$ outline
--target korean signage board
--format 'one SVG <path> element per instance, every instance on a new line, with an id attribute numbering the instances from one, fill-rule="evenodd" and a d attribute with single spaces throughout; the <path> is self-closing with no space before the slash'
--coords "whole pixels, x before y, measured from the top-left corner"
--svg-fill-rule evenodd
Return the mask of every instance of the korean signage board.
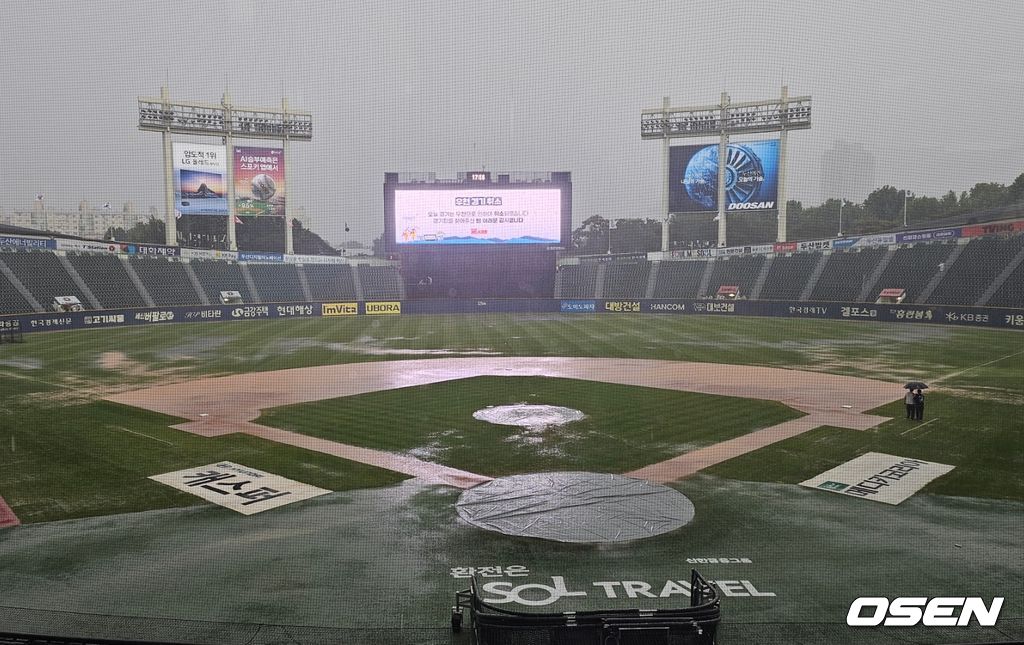
<path id="1" fill-rule="evenodd" d="M 246 515 L 250 515 L 325 494 L 331 491 L 306 484 L 232 462 L 225 461 L 153 476 L 148 478 Z"/>
<path id="2" fill-rule="evenodd" d="M 931 481 L 953 470 L 953 466 L 881 453 L 869 452 L 806 481 L 799 485 L 839 494 L 867 499 L 892 505 L 896 505 L 907 499 Z"/>

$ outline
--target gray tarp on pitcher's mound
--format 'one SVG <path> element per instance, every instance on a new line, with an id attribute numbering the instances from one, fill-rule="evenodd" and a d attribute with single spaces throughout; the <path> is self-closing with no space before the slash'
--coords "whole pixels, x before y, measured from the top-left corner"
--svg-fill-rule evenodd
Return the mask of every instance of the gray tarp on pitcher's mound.
<path id="1" fill-rule="evenodd" d="M 554 472 L 511 476 L 493 480 L 464 491 L 455 506 L 461 518 L 477 527 L 505 534 L 574 543 L 596 543 L 619 542 L 650 537 L 680 528 L 694 518 L 694 505 L 685 495 L 664 485 L 619 475 L 581 472 Z"/>

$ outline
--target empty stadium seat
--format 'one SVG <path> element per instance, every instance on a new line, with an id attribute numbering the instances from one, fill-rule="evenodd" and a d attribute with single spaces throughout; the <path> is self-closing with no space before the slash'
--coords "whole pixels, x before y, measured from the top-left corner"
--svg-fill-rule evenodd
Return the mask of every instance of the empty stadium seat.
<path id="1" fill-rule="evenodd" d="M 117 256 L 102 254 L 69 254 L 67 258 L 105 310 L 106 309 L 129 307 L 146 307 L 145 301 L 126 271 L 122 262 Z"/>
<path id="2" fill-rule="evenodd" d="M 561 293 L 561 298 L 595 298 L 596 292 L 597 264 L 579 264 L 577 265 L 566 265 L 559 268 L 562 274 Z"/>
<path id="3" fill-rule="evenodd" d="M 352 269 L 348 264 L 307 264 L 299 268 L 306 276 L 308 286 L 313 300 L 325 302 L 336 301 L 353 300 L 357 297 Z"/>
<path id="4" fill-rule="evenodd" d="M 883 248 L 872 248 L 859 251 L 836 251 L 831 254 L 811 294 L 810 301 L 827 301 L 850 302 L 857 301 L 864 286 L 875 270 L 887 249 Z"/>
<path id="5" fill-rule="evenodd" d="M 651 263 L 647 261 L 632 261 L 628 262 L 612 262 L 606 266 L 603 291 L 603 298 L 641 298 L 645 295 Z"/>
<path id="6" fill-rule="evenodd" d="M 249 264 L 247 268 L 263 302 L 268 303 L 302 302 L 306 301 L 299 278 L 296 266 L 292 264 Z"/>
<path id="7" fill-rule="evenodd" d="M 722 285 L 733 285 L 739 287 L 739 297 L 749 297 L 765 259 L 764 255 L 751 255 L 721 258 L 717 259 L 713 265 L 712 272 L 705 295 L 714 296 Z"/>
<path id="8" fill-rule="evenodd" d="M 3 273 L 0 273 L 0 314 L 28 313 L 33 311 L 33 307 L 29 303 Z M 0 262 L 2 262 L 9 256 L 6 252 L 0 255 Z"/>
<path id="9" fill-rule="evenodd" d="M 927 300 L 928 304 L 948 304 L 971 305 L 975 303 L 1016 254 L 1024 243 L 1024 236 L 1020 235 L 1009 238 L 985 237 L 972 239 L 954 263 L 946 269 L 944 276 Z"/>
<path id="10" fill-rule="evenodd" d="M 986 304 L 986 306 L 1020 308 L 1024 308 L 1024 262 L 1021 262 L 999 287 Z"/>
<path id="11" fill-rule="evenodd" d="M 190 265 L 211 303 L 221 303 L 220 292 L 225 291 L 238 291 L 241 295 L 243 302 L 249 303 L 256 302 L 256 299 L 248 287 L 242 275 L 240 267 L 237 263 L 218 260 L 205 260 L 199 261 L 193 260 Z"/>
<path id="12" fill-rule="evenodd" d="M 358 265 L 359 277 L 362 285 L 364 300 L 395 300 L 404 298 L 404 287 L 401 276 L 395 267 L 389 266 L 379 266 L 364 264 Z"/>
<path id="13" fill-rule="evenodd" d="M 158 306 L 189 305 L 201 305 L 202 303 L 191 282 L 183 264 L 179 262 L 162 258 L 153 258 L 141 256 L 132 256 L 129 260 L 133 269 L 143 283 L 154 302 Z"/>
<path id="14" fill-rule="evenodd" d="M 19 251 L 3 254 L 3 261 L 41 305 L 48 310 L 56 296 L 76 296 L 84 306 L 88 307 L 89 301 L 77 286 L 54 252 L 40 251 Z"/>
<path id="15" fill-rule="evenodd" d="M 915 302 L 924 288 L 939 269 L 939 264 L 945 261 L 955 247 L 949 244 L 915 244 L 917 245 L 897 249 L 867 298 L 871 302 L 876 301 L 881 291 L 886 288 L 903 288 L 906 293 L 904 302 L 908 303 Z"/>
<path id="16" fill-rule="evenodd" d="M 797 253 L 790 255 L 780 255 L 775 257 L 769 269 L 767 277 L 759 298 L 765 300 L 798 300 L 810 277 L 815 267 L 822 257 L 821 253 Z"/>
<path id="17" fill-rule="evenodd" d="M 700 259 L 700 261 L 664 261 L 660 263 L 656 277 L 654 298 L 674 299 L 678 298 L 693 299 L 697 298 L 701 279 L 708 262 Z"/>

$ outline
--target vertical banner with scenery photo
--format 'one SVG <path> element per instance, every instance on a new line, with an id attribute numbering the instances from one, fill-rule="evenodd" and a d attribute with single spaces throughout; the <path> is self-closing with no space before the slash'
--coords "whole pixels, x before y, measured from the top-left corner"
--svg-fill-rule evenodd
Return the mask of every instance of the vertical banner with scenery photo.
<path id="1" fill-rule="evenodd" d="M 174 142 L 173 147 L 173 175 L 176 210 L 184 215 L 227 215 L 228 211 L 226 195 L 226 155 L 224 146 L 181 142 Z"/>
<path id="2" fill-rule="evenodd" d="M 267 147 L 243 147 L 235 146 L 234 151 L 234 176 L 236 213 L 241 216 L 285 216 L 286 212 L 284 173 L 284 158 L 283 149 Z"/>
<path id="3" fill-rule="evenodd" d="M 764 140 L 760 141 L 728 144 L 725 178 L 726 211 L 776 209 L 778 178 L 778 140 Z M 709 211 L 717 211 L 718 144 L 674 146 L 670 148 L 669 181 L 670 211 L 675 213 Z"/>

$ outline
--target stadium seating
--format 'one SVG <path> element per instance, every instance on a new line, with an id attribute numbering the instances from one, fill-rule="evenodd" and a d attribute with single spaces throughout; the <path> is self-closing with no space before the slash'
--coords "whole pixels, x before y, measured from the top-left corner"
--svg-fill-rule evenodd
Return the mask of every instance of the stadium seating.
<path id="1" fill-rule="evenodd" d="M 810 301 L 832 301 L 851 302 L 859 300 L 860 293 L 887 250 L 883 248 L 872 248 L 859 251 L 836 251 L 831 254 L 818 281 L 811 294 Z"/>
<path id="2" fill-rule="evenodd" d="M 240 270 L 240 265 L 236 263 L 218 260 L 204 260 L 202 261 L 192 261 L 190 265 L 211 303 L 221 303 L 220 292 L 225 291 L 237 291 L 241 295 L 243 302 L 252 303 L 258 301 L 249 289 Z"/>
<path id="3" fill-rule="evenodd" d="M 195 290 L 183 264 L 179 262 L 160 258 L 152 258 L 141 256 L 132 256 L 130 260 L 131 266 L 143 283 L 146 289 L 157 306 L 189 305 L 199 305 L 203 304 Z"/>
<path id="4" fill-rule="evenodd" d="M 28 312 L 34 310 L 30 304 L 1 271 L 0 273 L 0 314 L 10 314 Z M 4 261 L 8 254 L 0 254 L 0 262 Z"/>
<path id="5" fill-rule="evenodd" d="M 985 304 L 986 306 L 1001 307 L 1024 308 L 1024 262 L 1020 262 L 1016 267 Z"/>
<path id="6" fill-rule="evenodd" d="M 678 298 L 697 298 L 701 279 L 707 265 L 707 260 L 699 261 L 664 261 L 660 263 L 656 277 L 654 294 L 655 298 L 673 299 Z"/>
<path id="7" fill-rule="evenodd" d="M 303 302 L 307 300 L 301 285 L 296 266 L 292 264 L 248 264 L 248 270 L 263 302 L 268 303 Z"/>
<path id="8" fill-rule="evenodd" d="M 607 264 L 604 281 L 603 298 L 639 298 L 644 297 L 651 265 L 649 261 L 632 261 Z"/>
<path id="9" fill-rule="evenodd" d="M 904 301 L 908 303 L 915 302 L 923 289 L 939 269 L 939 264 L 947 259 L 955 246 L 950 244 L 920 244 L 909 247 L 898 248 L 869 294 L 868 301 L 874 302 L 884 288 L 903 288 L 906 292 Z"/>
<path id="10" fill-rule="evenodd" d="M 767 300 L 798 300 L 810 276 L 821 257 L 820 253 L 795 253 L 791 255 L 781 255 L 774 258 L 768 272 L 767 278 L 760 295 L 760 299 Z"/>
<path id="11" fill-rule="evenodd" d="M 306 264 L 299 269 L 305 276 L 313 300 L 325 302 L 355 300 L 357 295 L 352 268 L 346 264 Z"/>
<path id="12" fill-rule="evenodd" d="M 85 308 L 90 308 L 90 303 L 63 266 L 56 254 L 42 251 L 20 251 L 3 254 L 3 261 L 44 309 L 49 309 L 56 296 L 76 296 Z"/>
<path id="13" fill-rule="evenodd" d="M 855 302 L 863 295 L 872 303 L 884 288 L 903 288 L 907 293 L 904 302 L 966 306 L 983 305 L 1024 309 L 1024 263 L 1018 255 L 1024 248 L 1024 235 L 972 238 L 968 244 L 922 243 L 894 248 L 870 248 L 858 251 L 834 251 L 824 257 L 817 251 L 774 256 L 740 255 L 709 260 L 667 260 L 656 263 L 632 258 L 604 263 L 568 264 L 558 267 L 559 298 L 645 298 L 652 281 L 654 299 L 692 299 L 715 296 L 720 286 L 736 285 L 742 297 L 750 297 L 760 278 L 764 280 L 759 299 Z M 130 255 L 128 261 L 156 306 L 203 305 L 200 289 L 211 304 L 220 302 L 220 291 L 239 291 L 244 302 L 323 302 L 369 300 L 395 300 L 418 296 L 406 294 L 402 276 L 394 265 L 338 264 L 244 264 L 221 260 L 193 260 L 187 265 L 175 259 Z M 64 258 L 52 251 L 0 250 L 0 261 L 9 272 L 0 271 L 0 314 L 33 312 L 33 306 L 7 276 L 13 274 L 44 309 L 50 309 L 55 296 L 77 296 L 85 308 L 94 308 L 89 293 L 105 308 L 145 307 L 147 301 L 120 257 L 105 254 L 69 253 Z M 446 292 L 440 291 L 428 297 L 443 297 Z M 87 294 L 83 294 L 78 284 L 86 284 Z"/>
<path id="14" fill-rule="evenodd" d="M 85 282 L 102 307 L 107 309 L 131 307 L 145 307 L 146 303 L 126 271 L 123 263 L 117 256 L 102 254 L 68 254 L 68 260 Z"/>
<path id="15" fill-rule="evenodd" d="M 401 276 L 395 268 L 390 266 L 378 266 L 366 264 L 358 264 L 359 279 L 362 285 L 364 300 L 395 300 L 404 298 L 404 287 Z"/>
<path id="16" fill-rule="evenodd" d="M 972 239 L 955 262 L 947 268 L 945 275 L 926 301 L 931 304 L 954 304 L 973 305 L 1021 248 L 1024 243 L 1024 236 L 1019 235 L 1008 238 L 985 237 Z"/>
<path id="17" fill-rule="evenodd" d="M 739 293 L 741 297 L 749 297 L 765 259 L 764 255 L 756 255 L 752 256 L 740 256 L 728 258 L 719 258 L 712 264 L 712 272 L 705 295 L 711 297 L 715 296 L 719 288 L 724 285 L 733 285 L 739 287 Z"/>
<path id="18" fill-rule="evenodd" d="M 598 264 L 580 264 L 578 265 L 567 265 L 560 268 L 561 276 L 561 289 L 560 298 L 591 298 L 595 297 Z"/>

